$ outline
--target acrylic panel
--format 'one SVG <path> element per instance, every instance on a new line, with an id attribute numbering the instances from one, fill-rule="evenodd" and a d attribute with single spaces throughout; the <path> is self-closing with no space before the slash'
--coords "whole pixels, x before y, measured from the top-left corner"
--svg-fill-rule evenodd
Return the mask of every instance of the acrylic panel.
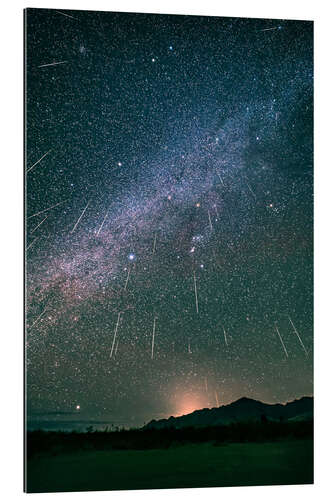
<path id="1" fill-rule="evenodd" d="M 313 22 L 307 21 L 40 9 L 28 9 L 24 11 L 25 27 L 25 420 L 26 434 L 25 487 L 28 492 L 41 492 L 294 484 L 313 483 Z"/>

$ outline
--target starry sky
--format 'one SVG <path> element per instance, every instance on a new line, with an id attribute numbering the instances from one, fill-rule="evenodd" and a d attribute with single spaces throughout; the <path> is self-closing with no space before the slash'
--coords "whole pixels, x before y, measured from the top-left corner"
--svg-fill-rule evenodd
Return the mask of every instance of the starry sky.
<path id="1" fill-rule="evenodd" d="M 28 418 L 110 421 L 124 425 L 141 425 L 147 421 L 229 403 L 245 395 L 271 404 L 313 394 L 313 22 L 303 21 L 29 9 L 25 11 L 26 45 L 26 375 Z"/>

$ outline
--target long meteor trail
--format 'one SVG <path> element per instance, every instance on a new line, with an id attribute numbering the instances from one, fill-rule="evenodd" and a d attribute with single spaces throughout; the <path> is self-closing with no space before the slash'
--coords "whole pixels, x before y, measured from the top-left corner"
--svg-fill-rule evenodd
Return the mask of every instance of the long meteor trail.
<path id="1" fill-rule="evenodd" d="M 112 345 L 110 354 L 110 358 L 112 358 L 115 342 L 118 328 L 120 320 L 121 312 L 119 312 L 118 315 L 118 317 L 114 333 L 114 336 Z"/>
<path id="2" fill-rule="evenodd" d="M 33 327 L 40 319 L 45 312 L 47 308 L 47 304 L 44 309 L 36 319 L 31 326 L 30 328 L 29 326 L 29 329 L 33 328 Z"/>
<path id="3" fill-rule="evenodd" d="M 71 233 L 73 233 L 78 225 L 84 214 L 87 209 L 90 202 L 90 200 L 89 200 L 86 206 L 82 212 L 76 223 L 71 231 Z"/>
<path id="4" fill-rule="evenodd" d="M 32 215 L 26 218 L 31 218 L 39 215 L 60 205 L 65 203 L 65 202 L 69 200 L 67 199 L 63 201 L 49 207 Z"/>
<path id="5" fill-rule="evenodd" d="M 153 326 L 152 339 L 151 357 L 152 360 L 154 356 L 154 348 L 155 336 L 156 322 L 156 318 L 154 318 Z"/>
<path id="6" fill-rule="evenodd" d="M 294 330 L 295 334 L 296 334 L 301 345 L 306 355 L 307 356 L 308 356 L 308 352 L 305 347 L 299 334 L 294 324 L 289 315 L 288 314 L 288 318 Z"/>
<path id="7" fill-rule="evenodd" d="M 37 240 L 39 239 L 39 236 L 38 236 L 27 246 L 26 251 L 28 251 L 36 241 Z"/>
<path id="8" fill-rule="evenodd" d="M 205 377 L 205 388 L 207 394 L 208 392 L 208 386 L 207 377 Z"/>
<path id="9" fill-rule="evenodd" d="M 97 236 L 99 236 L 99 234 L 103 226 L 108 214 L 108 212 L 107 212 L 100 227 L 99 228 L 98 233 L 97 231 Z"/>
<path id="10" fill-rule="evenodd" d="M 50 66 L 54 66 L 62 64 L 68 63 L 68 61 L 58 61 L 60 62 L 56 62 L 44 64 L 38 66 L 38 68 L 48 67 Z"/>
<path id="11" fill-rule="evenodd" d="M 41 158 L 30 167 L 28 168 L 26 172 L 28 173 L 30 171 L 45 158 L 52 150 L 52 149 L 50 150 L 44 154 Z"/>
<path id="12" fill-rule="evenodd" d="M 276 330 L 282 345 L 287 358 L 289 357 L 284 343 L 278 329 L 277 325 L 275 325 Z"/>
<path id="13" fill-rule="evenodd" d="M 39 227 L 41 226 L 44 221 L 48 218 L 48 215 L 34 228 L 31 232 L 32 235 L 38 228 Z"/>

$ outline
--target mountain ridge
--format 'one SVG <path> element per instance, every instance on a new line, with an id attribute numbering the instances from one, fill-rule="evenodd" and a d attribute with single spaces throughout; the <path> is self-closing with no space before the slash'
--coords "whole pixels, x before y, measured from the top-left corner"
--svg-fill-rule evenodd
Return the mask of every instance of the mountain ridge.
<path id="1" fill-rule="evenodd" d="M 227 405 L 211 408 L 203 408 L 188 414 L 176 417 L 172 416 L 166 419 L 152 420 L 144 426 L 144 429 L 178 428 L 187 427 L 200 427 L 226 425 L 237 422 L 253 420 L 257 421 L 260 420 L 264 421 L 269 420 L 277 421 L 288 420 L 308 420 L 313 418 L 313 404 L 314 398 L 311 396 L 304 396 L 301 398 L 284 404 L 280 403 L 267 404 L 247 397 L 243 397 Z"/>

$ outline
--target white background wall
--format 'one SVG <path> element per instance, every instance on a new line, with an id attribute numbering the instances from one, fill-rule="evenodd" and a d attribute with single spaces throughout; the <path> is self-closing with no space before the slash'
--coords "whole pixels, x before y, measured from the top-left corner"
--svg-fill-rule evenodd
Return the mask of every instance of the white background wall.
<path id="1" fill-rule="evenodd" d="M 333 369 L 332 312 L 333 208 L 332 156 L 333 134 L 332 120 L 333 66 L 333 22 L 331 2 L 324 0 L 201 0 L 51 0 L 24 2 L 20 0 L 3 0 L 0 12 L 1 25 L 0 66 L 1 103 L 0 112 L 1 140 L 0 153 L 0 218 L 0 270 L 1 315 L 0 322 L 0 495 L 6 500 L 22 498 L 23 389 L 23 191 L 22 168 L 23 136 L 23 7 L 31 7 L 148 12 L 315 20 L 315 272 L 315 486 L 296 486 L 183 490 L 158 490 L 131 492 L 67 493 L 56 497 L 62 500 L 77 499 L 107 498 L 129 500 L 169 499 L 171 494 L 174 499 L 195 499 L 207 496 L 213 500 L 226 496 L 228 500 L 241 499 L 251 500 L 291 498 L 313 499 L 329 498 L 333 491 L 333 444 L 331 435 L 333 427 Z M 54 498 L 49 494 L 39 494 L 37 499 Z"/>

